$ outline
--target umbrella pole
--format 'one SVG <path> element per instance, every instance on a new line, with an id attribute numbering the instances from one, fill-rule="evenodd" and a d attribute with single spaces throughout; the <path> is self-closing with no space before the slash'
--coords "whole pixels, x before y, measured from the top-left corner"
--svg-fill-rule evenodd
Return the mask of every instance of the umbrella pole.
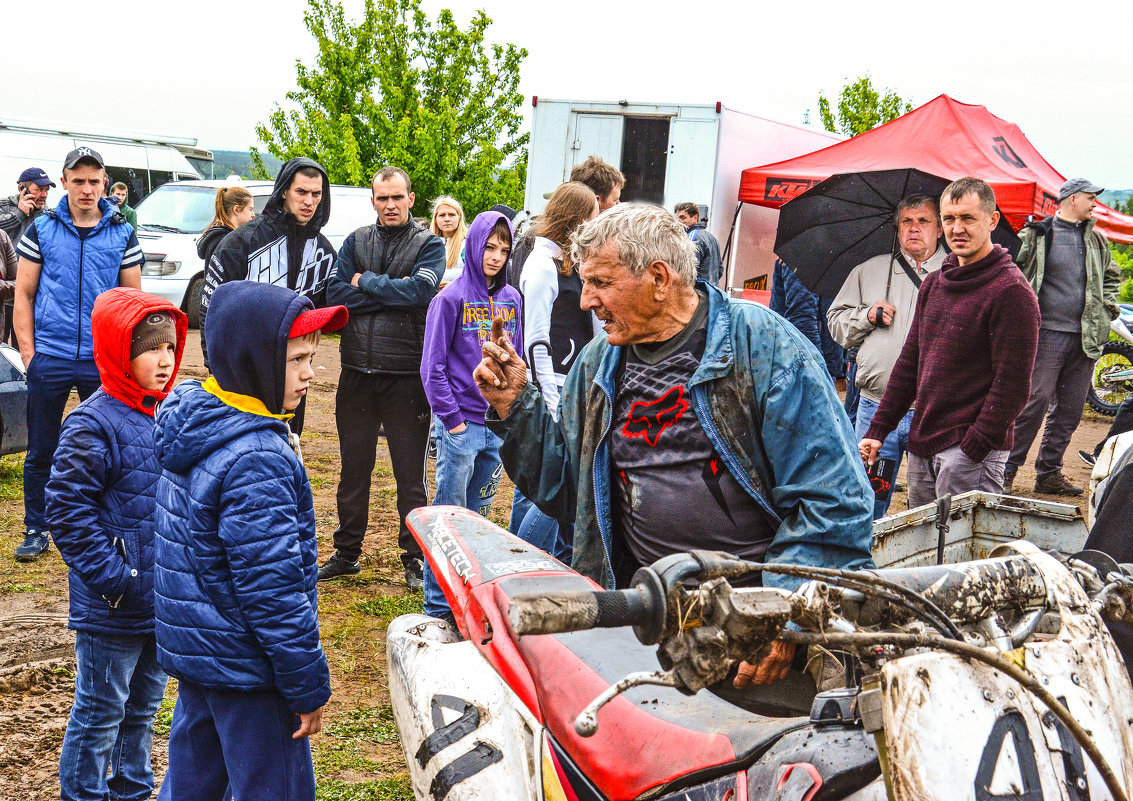
<path id="1" fill-rule="evenodd" d="M 743 204 L 741 200 L 737 205 L 727 239 L 722 257 L 722 262 L 726 265 L 725 292 L 730 294 L 734 270 L 730 258 L 732 255 L 732 246 L 738 220 Z"/>

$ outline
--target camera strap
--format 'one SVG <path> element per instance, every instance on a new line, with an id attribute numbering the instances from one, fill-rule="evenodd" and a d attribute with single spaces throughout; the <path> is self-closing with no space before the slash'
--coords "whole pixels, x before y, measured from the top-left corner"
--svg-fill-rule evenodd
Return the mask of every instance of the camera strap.
<path id="1" fill-rule="evenodd" d="M 905 273 L 917 289 L 921 288 L 922 280 L 916 272 L 909 264 L 902 253 L 895 254 L 896 261 L 900 264 Z"/>

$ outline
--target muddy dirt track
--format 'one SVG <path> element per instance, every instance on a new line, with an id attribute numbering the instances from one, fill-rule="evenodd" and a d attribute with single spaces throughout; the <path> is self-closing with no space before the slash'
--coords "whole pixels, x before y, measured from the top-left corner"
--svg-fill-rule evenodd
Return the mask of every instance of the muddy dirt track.
<path id="1" fill-rule="evenodd" d="M 383 442 L 379 452 L 362 576 L 320 586 L 322 633 L 331 667 L 333 697 L 327 709 L 328 730 L 313 740 L 322 798 L 340 797 L 329 789 L 377 780 L 382 794 L 349 797 L 409 798 L 397 738 L 389 732 L 383 633 L 389 618 L 417 602 L 404 591 L 396 546 L 397 520 L 393 480 Z M 23 534 L 18 457 L 6 457 L 0 465 L 0 801 L 48 801 L 58 798 L 57 769 L 59 751 L 73 695 L 73 635 L 66 627 L 67 605 L 66 571 L 55 549 L 37 563 L 22 566 L 10 557 Z M 303 450 L 314 493 L 321 559 L 330 555 L 336 519 L 334 496 L 337 479 L 338 450 L 334 416 L 334 394 L 339 371 L 337 341 L 326 341 L 316 357 L 316 378 L 308 399 Z M 1079 448 L 1090 450 L 1107 429 L 1109 422 L 1088 412 L 1067 453 L 1066 474 L 1076 485 L 1087 486 L 1089 471 L 1073 454 Z M 204 378 L 197 331 L 192 330 L 180 376 L 187 378 Z M 153 759 L 158 777 L 165 771 L 169 704 L 159 716 Z M 504 481 L 492 513 L 493 520 L 506 525 L 512 488 Z M 1033 468 L 1024 466 L 1016 482 L 1017 494 L 1032 495 Z M 385 721 L 368 729 L 356 722 L 372 719 Z M 898 495 L 892 509 L 904 509 L 905 495 Z"/>

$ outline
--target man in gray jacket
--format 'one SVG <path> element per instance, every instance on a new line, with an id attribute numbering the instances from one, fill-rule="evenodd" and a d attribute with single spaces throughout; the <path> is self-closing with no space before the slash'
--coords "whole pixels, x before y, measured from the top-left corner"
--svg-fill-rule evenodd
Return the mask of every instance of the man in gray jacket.
<path id="1" fill-rule="evenodd" d="M 893 367 L 900 353 L 911 326 L 921 279 L 930 272 L 941 268 L 946 253 L 938 243 L 941 233 L 937 200 L 927 195 L 917 194 L 902 199 L 895 216 L 900 253 L 877 255 L 853 268 L 826 315 L 829 328 L 834 340 L 846 348 L 858 347 L 856 383 L 862 392 L 855 427 L 859 440 L 865 436 L 883 395 Z M 893 467 L 888 486 L 875 487 L 874 520 L 884 517 L 890 505 L 896 476 L 905 452 L 914 409 L 910 408 L 893 435 L 887 437 L 878 457 L 892 461 Z"/>
<path id="2" fill-rule="evenodd" d="M 42 212 L 46 204 L 49 189 L 57 186 L 43 169 L 36 167 L 31 167 L 24 170 L 20 175 L 17 182 L 17 194 L 0 200 L 0 230 L 6 233 L 14 246 L 22 234 L 36 217 Z"/>
<path id="3" fill-rule="evenodd" d="M 1109 322 L 1118 315 L 1117 296 L 1122 277 L 1113 260 L 1105 236 L 1094 228 L 1092 213 L 1101 188 L 1082 178 L 1067 180 L 1059 192 L 1059 209 L 1053 216 L 1027 224 L 1019 234 L 1022 244 L 1016 261 L 1038 296 L 1041 316 L 1038 349 L 1031 380 L 1031 393 L 1026 407 L 1015 422 L 1014 445 L 1005 468 L 1005 490 L 1009 491 L 1018 469 L 1027 455 L 1045 415 L 1047 420 L 1036 464 L 1035 492 L 1073 496 L 1080 495 L 1084 490 L 1068 481 L 1061 471 L 1063 456 L 1082 415 L 1094 368 L 1109 334 Z"/>

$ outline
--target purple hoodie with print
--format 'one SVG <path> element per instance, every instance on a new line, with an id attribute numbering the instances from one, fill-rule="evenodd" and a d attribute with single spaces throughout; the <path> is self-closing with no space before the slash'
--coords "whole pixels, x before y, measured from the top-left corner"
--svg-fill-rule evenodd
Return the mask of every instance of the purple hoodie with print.
<path id="1" fill-rule="evenodd" d="M 505 319 L 504 327 L 517 353 L 523 353 L 521 323 L 521 295 L 506 282 L 506 265 L 493 278 L 490 285 L 482 267 L 484 248 L 494 226 L 502 219 L 512 232 L 510 221 L 501 212 L 487 211 L 478 215 L 470 225 L 464 245 L 465 265 L 462 275 L 435 296 L 428 309 L 420 374 L 432 412 L 439 417 L 448 431 L 466 421 L 483 425 L 488 407 L 473 378 L 473 371 L 482 359 L 481 344 L 490 336 L 493 313 L 502 312 Z"/>

